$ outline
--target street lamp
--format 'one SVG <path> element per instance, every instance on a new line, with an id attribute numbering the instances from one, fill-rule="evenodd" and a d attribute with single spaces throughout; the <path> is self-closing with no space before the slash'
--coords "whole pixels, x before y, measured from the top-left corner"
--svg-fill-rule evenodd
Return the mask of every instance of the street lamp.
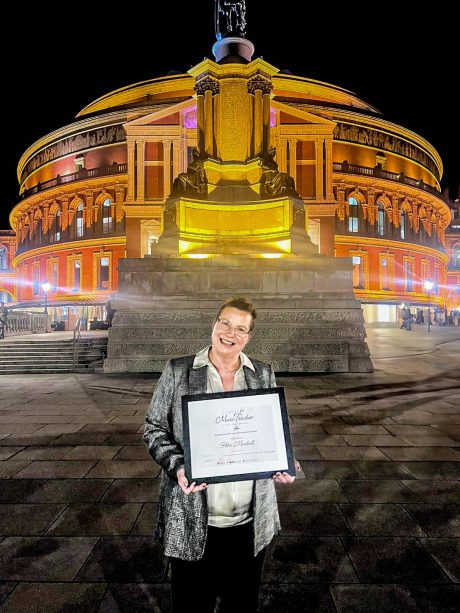
<path id="1" fill-rule="evenodd" d="M 430 298 L 430 293 L 434 286 L 434 284 L 431 280 L 427 280 L 424 282 L 424 286 L 427 291 L 428 299 L 428 332 L 430 332 L 431 320 Z"/>
<path id="2" fill-rule="evenodd" d="M 42 289 L 45 294 L 44 311 L 45 317 L 46 315 L 45 326 L 45 332 L 49 332 L 48 327 L 48 292 L 50 291 L 51 287 L 50 283 L 45 279 L 45 280 L 42 285 Z"/>

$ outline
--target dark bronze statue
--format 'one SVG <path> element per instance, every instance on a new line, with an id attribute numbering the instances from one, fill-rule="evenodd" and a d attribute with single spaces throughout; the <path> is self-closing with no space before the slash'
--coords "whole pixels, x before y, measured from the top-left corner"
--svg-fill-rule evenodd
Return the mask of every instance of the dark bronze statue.
<path id="1" fill-rule="evenodd" d="M 285 195 L 289 195 L 300 198 L 296 190 L 294 179 L 286 173 L 280 171 L 277 163 L 275 160 L 276 151 L 275 147 L 271 147 L 266 154 L 260 154 L 260 160 L 259 164 L 262 168 L 262 172 L 260 182 L 260 194 L 262 198 L 273 197 Z"/>
<path id="2" fill-rule="evenodd" d="M 224 0 L 215 0 L 215 17 L 216 37 L 219 41 L 222 37 L 233 36 L 246 37 L 246 4 L 245 0 L 235 1 L 235 2 Z"/>
<path id="3" fill-rule="evenodd" d="M 193 159 L 189 165 L 186 173 L 180 173 L 173 183 L 172 196 L 196 196 L 205 197 L 207 194 L 207 179 L 203 161 L 197 149 L 194 149 L 192 153 Z"/>

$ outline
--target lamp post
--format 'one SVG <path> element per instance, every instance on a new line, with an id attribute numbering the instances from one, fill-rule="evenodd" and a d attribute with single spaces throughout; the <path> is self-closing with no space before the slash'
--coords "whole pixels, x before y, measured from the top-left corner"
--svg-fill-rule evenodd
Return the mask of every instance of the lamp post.
<path id="1" fill-rule="evenodd" d="M 46 315 L 45 324 L 45 332 L 47 333 L 49 332 L 48 325 L 48 292 L 50 291 L 51 287 L 50 283 L 49 283 L 46 278 L 44 282 L 42 285 L 42 289 L 45 294 L 44 311 L 45 317 Z"/>
<path id="2" fill-rule="evenodd" d="M 434 284 L 431 280 L 427 280 L 424 282 L 424 286 L 427 291 L 428 301 L 428 332 L 430 332 L 431 323 L 431 319 L 430 298 L 430 293 L 434 286 Z"/>

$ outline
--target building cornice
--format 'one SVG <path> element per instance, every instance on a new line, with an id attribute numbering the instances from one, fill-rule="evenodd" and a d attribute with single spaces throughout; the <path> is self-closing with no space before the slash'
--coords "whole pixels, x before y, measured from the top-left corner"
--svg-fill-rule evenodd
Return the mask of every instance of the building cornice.
<path id="1" fill-rule="evenodd" d="M 383 132 L 392 136 L 396 135 L 410 141 L 423 149 L 432 159 L 439 169 L 441 177 L 443 172 L 443 166 L 441 157 L 437 150 L 425 139 L 416 133 L 400 125 L 379 117 L 367 115 L 344 109 L 339 109 L 311 104 L 307 100 L 304 104 L 299 102 L 293 103 L 284 100 L 283 103 L 294 108 L 298 108 L 302 106 L 307 106 L 309 111 L 314 113 L 331 115 L 334 121 L 349 121 L 358 127 L 369 128 L 378 128 Z"/>

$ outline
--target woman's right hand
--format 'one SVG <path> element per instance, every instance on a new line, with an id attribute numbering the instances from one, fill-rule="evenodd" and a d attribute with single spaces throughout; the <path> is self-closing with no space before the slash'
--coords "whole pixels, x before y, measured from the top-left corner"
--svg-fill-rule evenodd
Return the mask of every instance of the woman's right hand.
<path id="1" fill-rule="evenodd" d="M 182 466 L 182 468 L 178 469 L 176 474 L 178 483 L 184 493 L 187 495 L 201 491 L 205 490 L 207 488 L 207 484 L 203 483 L 197 486 L 194 481 L 189 487 L 188 480 L 185 475 L 185 470 Z"/>

